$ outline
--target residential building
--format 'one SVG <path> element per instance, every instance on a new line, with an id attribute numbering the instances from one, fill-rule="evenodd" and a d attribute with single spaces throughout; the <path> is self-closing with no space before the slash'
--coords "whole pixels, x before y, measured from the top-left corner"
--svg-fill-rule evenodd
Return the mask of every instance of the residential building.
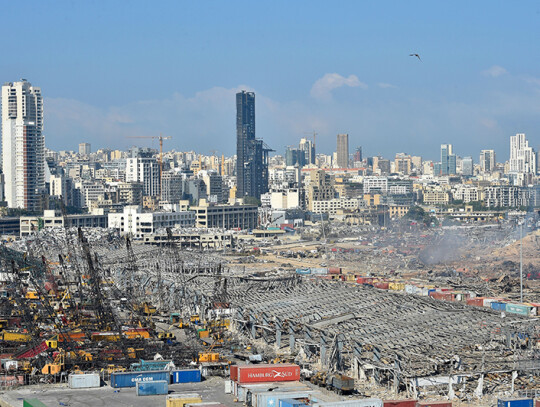
<path id="1" fill-rule="evenodd" d="M 488 207 L 514 207 L 529 206 L 529 193 L 528 189 L 514 186 L 492 186 L 484 188 L 484 204 Z"/>
<path id="2" fill-rule="evenodd" d="M 317 214 L 327 213 L 333 215 L 337 213 L 337 211 L 341 209 L 346 210 L 355 210 L 365 206 L 365 204 L 362 198 L 337 198 L 329 200 L 313 201 L 311 211 Z"/>
<path id="3" fill-rule="evenodd" d="M 308 188 L 308 207 L 310 211 L 313 211 L 313 202 L 316 201 L 330 200 L 335 198 L 336 194 L 334 186 L 334 180 L 332 176 L 328 174 L 323 170 L 311 170 L 310 173 L 310 178 Z"/>
<path id="4" fill-rule="evenodd" d="M 91 144 L 89 143 L 84 142 L 79 144 L 79 154 L 82 155 L 89 155 L 91 152 Z"/>
<path id="5" fill-rule="evenodd" d="M 255 94 L 252 92 L 242 91 L 236 94 L 236 105 L 237 111 L 236 116 L 237 138 L 237 164 L 236 168 L 237 182 L 237 197 L 243 197 L 250 196 L 259 199 L 262 194 L 268 192 L 268 152 L 271 150 L 265 146 L 262 140 L 255 138 Z"/>
<path id="6" fill-rule="evenodd" d="M 474 167 L 473 158 L 469 156 L 470 157 L 464 157 L 461 164 L 462 174 L 464 176 L 469 177 L 474 175 Z"/>
<path id="7" fill-rule="evenodd" d="M 119 198 L 118 196 L 119 201 L 128 205 L 142 205 L 143 201 L 143 184 L 139 182 L 122 182 L 117 185 L 118 190 Z"/>
<path id="8" fill-rule="evenodd" d="M 510 137 L 510 158 L 509 162 L 510 166 L 509 172 L 514 173 L 530 173 L 535 174 L 537 169 L 536 160 L 536 155 L 534 149 L 528 145 L 528 141 L 523 133 Z"/>
<path id="9" fill-rule="evenodd" d="M 37 210 L 42 207 L 45 190 L 45 173 L 43 123 L 43 102 L 41 89 L 23 79 L 19 82 L 12 82 L 2 85 L 2 151 L 3 171 L 5 179 L 5 197 L 8 207 Z"/>
<path id="10" fill-rule="evenodd" d="M 455 200 L 462 201 L 465 203 L 473 202 L 482 200 L 482 192 L 478 187 L 470 185 L 457 185 L 452 192 L 453 198 Z"/>
<path id="11" fill-rule="evenodd" d="M 338 168 L 349 168 L 349 134 L 338 134 L 337 137 L 337 164 L 336 162 Z"/>
<path id="12" fill-rule="evenodd" d="M 165 172 L 162 174 L 161 185 L 161 202 L 176 203 L 183 199 L 183 175 L 178 173 Z"/>
<path id="13" fill-rule="evenodd" d="M 490 173 L 496 169 L 496 155 L 494 150 L 481 150 L 480 157 L 480 167 L 482 172 L 485 173 Z"/>
<path id="14" fill-rule="evenodd" d="M 354 154 L 354 159 L 353 157 L 354 162 L 360 162 L 363 160 L 362 151 L 362 147 L 360 146 L 358 146 Z"/>
<path id="15" fill-rule="evenodd" d="M 132 157 L 126 159 L 126 182 L 140 182 L 143 186 L 143 194 L 146 196 L 160 196 L 160 169 L 157 160 L 153 157 Z"/>
<path id="16" fill-rule="evenodd" d="M 423 203 L 427 205 L 448 205 L 451 200 L 451 196 L 449 191 L 440 189 L 431 189 L 423 191 Z"/>

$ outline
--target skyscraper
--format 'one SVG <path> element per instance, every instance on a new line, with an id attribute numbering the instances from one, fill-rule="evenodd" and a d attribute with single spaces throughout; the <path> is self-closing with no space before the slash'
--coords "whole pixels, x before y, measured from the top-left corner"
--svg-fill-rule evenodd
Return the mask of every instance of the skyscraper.
<path id="1" fill-rule="evenodd" d="M 363 157 L 362 156 L 362 147 L 360 146 L 359 145 L 356 149 L 354 156 L 354 160 L 355 162 L 359 162 L 362 161 Z"/>
<path id="2" fill-rule="evenodd" d="M 312 141 L 305 138 L 301 138 L 299 145 L 299 149 L 305 152 L 305 157 L 307 165 L 308 164 L 315 164 L 315 156 L 316 158 L 315 150 L 315 146 L 313 142 Z"/>
<path id="3" fill-rule="evenodd" d="M 337 166 L 340 168 L 348 168 L 349 160 L 349 145 L 348 134 L 337 134 Z"/>
<path id="4" fill-rule="evenodd" d="M 526 140 L 525 134 L 516 134 L 516 136 L 510 136 L 510 173 L 536 173 L 536 155 L 533 148 L 528 146 L 528 140 Z"/>
<path id="5" fill-rule="evenodd" d="M 23 78 L 20 82 L 6 83 L 2 86 L 2 147 L 3 169 L 5 176 L 5 198 L 9 208 L 22 208 L 32 210 L 40 210 L 42 206 L 42 198 L 45 191 L 44 147 L 43 124 L 43 102 L 40 88 L 34 87 Z"/>
<path id="6" fill-rule="evenodd" d="M 480 157 L 480 165 L 482 172 L 487 173 L 494 171 L 496 164 L 496 155 L 494 150 L 481 150 Z"/>
<path id="7" fill-rule="evenodd" d="M 453 148 L 452 144 L 441 144 L 441 165 L 440 174 L 435 175 L 456 175 L 456 157 L 453 153 Z"/>
<path id="8" fill-rule="evenodd" d="M 262 194 L 268 192 L 268 153 L 270 149 L 264 145 L 263 141 L 255 138 L 255 94 L 252 92 L 242 91 L 236 94 L 236 102 L 237 112 L 236 116 L 237 138 L 237 197 L 244 197 L 250 196 L 259 199 Z"/>

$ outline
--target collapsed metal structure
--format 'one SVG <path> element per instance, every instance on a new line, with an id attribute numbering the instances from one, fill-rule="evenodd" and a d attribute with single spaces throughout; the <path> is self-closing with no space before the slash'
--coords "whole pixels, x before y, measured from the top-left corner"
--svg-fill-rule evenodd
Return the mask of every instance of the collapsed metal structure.
<path id="1" fill-rule="evenodd" d="M 478 379 L 493 372 L 519 372 L 537 375 L 540 371 L 539 327 L 537 319 L 507 315 L 503 317 L 495 311 L 413 295 L 325 281 L 297 281 L 289 280 L 289 284 L 267 289 L 262 285 L 243 290 L 241 295 L 229 296 L 234 313 L 234 326 L 237 333 L 247 339 L 273 350 L 276 354 L 291 353 L 297 355 L 296 360 L 313 369 L 347 373 L 356 378 L 390 387 L 396 392 L 406 391 L 414 395 L 417 387 L 431 383 L 460 382 L 456 378 Z M 195 309 L 203 310 L 209 300 L 204 293 L 204 287 L 193 288 L 192 297 Z"/>

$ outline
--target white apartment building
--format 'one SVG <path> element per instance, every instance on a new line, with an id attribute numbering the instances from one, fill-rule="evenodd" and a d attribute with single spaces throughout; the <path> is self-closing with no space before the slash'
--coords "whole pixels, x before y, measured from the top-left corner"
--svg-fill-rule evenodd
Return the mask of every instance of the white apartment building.
<path id="1" fill-rule="evenodd" d="M 43 124 L 43 102 L 40 88 L 33 86 L 23 78 L 20 82 L 13 82 L 5 83 L 2 87 L 2 148 L 3 170 L 5 177 L 5 198 L 9 207 L 35 210 L 40 208 L 42 195 L 45 189 L 44 147 Z"/>
<path id="2" fill-rule="evenodd" d="M 459 185 L 452 191 L 453 199 L 455 200 L 459 200 L 465 203 L 473 202 L 482 200 L 482 194 L 478 187 L 470 185 Z"/>
<path id="3" fill-rule="evenodd" d="M 366 206 L 364 200 L 359 198 L 337 198 L 329 200 L 312 201 L 312 211 L 317 214 L 327 213 L 332 215 L 336 214 L 338 210 L 355 210 L 361 207 Z"/>
<path id="4" fill-rule="evenodd" d="M 146 196 L 160 196 L 160 170 L 158 162 L 155 158 L 139 157 L 134 158 L 128 158 L 126 161 L 126 182 L 139 182 L 143 184 L 143 194 Z"/>
<path id="5" fill-rule="evenodd" d="M 168 212 L 157 212 L 141 213 L 141 206 L 125 206 L 123 213 L 108 213 L 108 227 L 119 230 L 122 235 L 130 235 L 139 238 L 145 235 L 154 233 L 161 228 L 172 228 L 177 226 L 182 227 L 192 227 L 195 223 L 195 213 L 192 211 Z"/>
<path id="6" fill-rule="evenodd" d="M 531 173 L 535 174 L 537 169 L 536 160 L 536 155 L 534 149 L 528 145 L 528 141 L 526 139 L 525 134 L 521 133 L 514 136 L 510 137 L 510 158 L 509 162 L 510 166 L 509 171 L 512 173 Z"/>
<path id="7" fill-rule="evenodd" d="M 373 193 L 371 192 L 382 193 L 388 190 L 388 177 L 381 177 L 365 176 L 364 179 L 364 186 L 363 184 L 364 193 Z"/>

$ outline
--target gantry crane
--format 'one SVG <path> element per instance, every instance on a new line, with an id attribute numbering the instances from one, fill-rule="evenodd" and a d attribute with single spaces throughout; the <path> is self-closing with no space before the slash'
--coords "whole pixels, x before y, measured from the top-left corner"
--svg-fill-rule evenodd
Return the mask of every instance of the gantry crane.
<path id="1" fill-rule="evenodd" d="M 165 137 L 160 134 L 159 136 L 128 136 L 125 138 L 152 139 L 159 139 L 160 149 L 159 161 L 160 175 L 159 180 L 160 178 L 160 190 L 161 192 L 162 177 L 163 159 L 162 161 L 163 153 L 163 140 L 173 139 L 172 138 L 172 136 L 165 136 Z"/>

